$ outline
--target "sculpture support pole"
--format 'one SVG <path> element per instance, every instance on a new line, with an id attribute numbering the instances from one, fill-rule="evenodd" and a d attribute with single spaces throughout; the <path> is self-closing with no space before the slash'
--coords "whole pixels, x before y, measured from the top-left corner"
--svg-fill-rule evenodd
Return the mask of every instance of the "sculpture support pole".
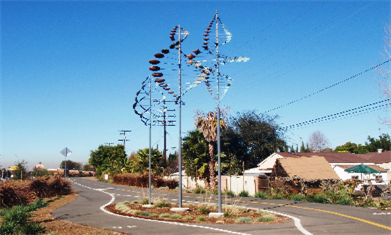
<path id="1" fill-rule="evenodd" d="M 178 49 L 179 53 L 178 64 L 179 86 L 179 95 L 178 99 L 179 111 L 178 117 L 179 125 L 179 141 L 178 160 L 179 182 L 179 200 L 178 204 L 179 208 L 182 208 L 182 155 L 181 150 L 182 152 L 181 146 L 182 148 L 181 128 L 181 79 L 181 29 L 179 24 L 178 29 L 178 34 L 179 42 Z"/>
<path id="2" fill-rule="evenodd" d="M 221 184 L 221 166 L 220 139 L 220 111 L 219 106 L 220 102 L 219 91 L 219 61 L 218 40 L 218 12 L 216 9 L 216 63 L 217 83 L 217 138 L 218 158 L 218 213 L 222 213 L 222 205 Z"/>

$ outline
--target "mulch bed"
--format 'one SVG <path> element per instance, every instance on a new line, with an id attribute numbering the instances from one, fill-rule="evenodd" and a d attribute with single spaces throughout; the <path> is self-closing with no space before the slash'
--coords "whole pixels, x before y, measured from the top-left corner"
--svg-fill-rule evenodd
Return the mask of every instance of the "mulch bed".
<path id="1" fill-rule="evenodd" d="M 139 215 L 125 213 L 119 210 L 115 209 L 115 204 L 113 204 L 106 206 L 107 210 L 117 214 L 149 219 L 154 220 L 158 220 L 175 222 L 190 223 L 213 224 L 238 224 L 234 221 L 241 217 L 245 217 L 249 218 L 254 222 L 251 224 L 268 224 L 283 223 L 291 221 L 291 219 L 287 217 L 282 216 L 275 214 L 275 220 L 270 222 L 256 222 L 256 221 L 261 215 L 254 210 L 249 209 L 244 211 L 239 212 L 237 215 L 229 217 L 223 217 L 217 218 L 209 217 L 209 213 L 203 214 L 198 211 L 199 204 L 195 205 L 186 206 L 182 206 L 190 209 L 184 212 L 178 212 L 170 211 L 170 209 L 178 207 L 178 204 L 168 203 L 168 207 L 164 207 L 160 208 L 154 207 L 149 208 L 145 207 L 142 207 L 142 205 L 133 203 L 129 203 L 127 206 L 133 210 L 146 211 L 151 214 L 155 214 L 159 216 L 161 214 L 178 214 L 182 216 L 182 218 L 186 216 L 190 217 L 189 220 L 164 218 L 143 216 Z M 204 221 L 197 221 L 196 218 L 200 216 L 203 216 L 208 220 Z M 219 212 L 216 210 L 211 210 L 211 212 Z"/>

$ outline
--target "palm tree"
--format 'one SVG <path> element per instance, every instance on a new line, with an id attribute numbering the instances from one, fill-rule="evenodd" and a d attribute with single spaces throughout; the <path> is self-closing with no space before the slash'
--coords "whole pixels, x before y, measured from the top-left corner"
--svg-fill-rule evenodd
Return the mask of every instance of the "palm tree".
<path id="1" fill-rule="evenodd" d="M 209 186 L 209 179 L 208 160 L 207 156 L 208 148 L 207 142 L 206 142 L 202 132 L 197 129 L 193 131 L 189 131 L 187 136 L 183 138 L 183 144 L 182 148 L 183 158 L 185 168 L 185 172 L 188 177 L 195 178 L 197 183 L 197 178 L 204 180 L 206 188 Z"/>
<path id="2" fill-rule="evenodd" d="M 210 179 L 210 186 L 212 190 L 215 188 L 216 184 L 216 180 L 214 167 L 215 167 L 214 145 L 217 141 L 217 116 L 215 112 L 209 112 L 208 114 L 200 113 L 196 114 L 198 115 L 195 122 L 195 126 L 198 130 L 202 131 L 204 137 L 208 144 L 208 147 L 210 159 L 209 165 Z M 224 120 L 220 119 L 220 127 L 223 128 L 227 126 L 226 122 Z"/>

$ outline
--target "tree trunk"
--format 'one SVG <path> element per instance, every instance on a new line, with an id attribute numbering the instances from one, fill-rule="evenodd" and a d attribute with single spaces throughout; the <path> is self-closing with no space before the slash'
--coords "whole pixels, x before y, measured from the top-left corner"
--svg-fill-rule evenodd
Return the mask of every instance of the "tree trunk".
<path id="1" fill-rule="evenodd" d="M 211 190 L 215 189 L 216 185 L 215 173 L 214 168 L 215 163 L 214 154 L 214 149 L 213 142 L 209 142 L 208 144 L 209 150 L 210 160 L 209 164 L 210 178 L 210 186 Z"/>

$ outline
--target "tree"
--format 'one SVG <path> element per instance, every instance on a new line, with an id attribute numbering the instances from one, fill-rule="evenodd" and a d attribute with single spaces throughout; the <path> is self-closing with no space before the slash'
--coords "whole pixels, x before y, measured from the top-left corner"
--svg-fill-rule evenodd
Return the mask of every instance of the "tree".
<path id="1" fill-rule="evenodd" d="M 83 166 L 82 169 L 84 171 L 96 171 L 96 167 L 93 166 L 89 164 L 87 164 Z"/>
<path id="2" fill-rule="evenodd" d="M 126 153 L 123 145 L 117 144 L 119 145 L 113 146 L 108 146 L 100 145 L 97 150 L 91 151 L 89 160 L 89 164 L 95 167 L 96 167 L 96 177 L 100 177 L 103 172 L 106 172 L 110 170 L 113 170 L 117 172 L 121 172 L 121 170 L 124 166 L 123 167 L 124 161 L 126 164 L 127 160 Z"/>
<path id="3" fill-rule="evenodd" d="M 391 150 L 391 142 L 390 135 L 386 134 L 381 134 L 383 135 L 379 136 L 379 139 L 375 139 L 368 136 L 368 141 L 370 142 L 365 142 L 366 149 L 370 152 L 377 152 L 378 149 L 382 149 L 382 151 L 387 151 Z"/>
<path id="4" fill-rule="evenodd" d="M 27 178 L 28 174 L 27 162 L 24 160 L 20 161 L 15 162 L 16 170 L 13 171 L 13 178 L 14 180 L 18 180 Z"/>
<path id="5" fill-rule="evenodd" d="M 170 153 L 168 159 L 168 164 L 167 168 L 164 169 L 163 172 L 164 175 L 169 175 L 173 173 L 178 171 L 178 153 L 176 152 L 172 153 Z"/>
<path id="6" fill-rule="evenodd" d="M 311 152 L 322 152 L 324 149 L 329 148 L 329 141 L 324 135 L 324 134 L 319 131 L 316 131 L 312 133 L 309 138 L 309 143 Z"/>
<path id="7" fill-rule="evenodd" d="M 82 168 L 82 163 L 76 162 L 69 160 L 66 161 L 66 166 L 67 170 L 81 170 Z M 64 169 L 65 167 L 65 160 L 60 163 L 60 169 Z"/>
<path id="8" fill-rule="evenodd" d="M 135 173 L 140 173 L 141 174 L 147 171 L 149 171 L 149 148 L 144 148 L 146 149 L 139 150 L 132 160 L 132 162 L 131 171 Z M 155 149 L 151 149 L 151 163 L 152 173 L 158 175 L 162 173 L 163 169 L 160 164 L 161 162 L 162 154 L 157 148 Z"/>
<path id="9" fill-rule="evenodd" d="M 308 147 L 306 147 L 304 146 L 304 142 L 302 140 L 302 146 L 301 144 L 300 152 L 310 152 L 308 145 L 308 142 L 306 146 Z"/>
<path id="10" fill-rule="evenodd" d="M 222 145 L 222 152 L 224 157 L 222 159 L 222 169 L 221 169 L 223 173 L 227 173 L 230 175 L 238 174 L 242 174 L 243 170 L 242 164 L 245 159 L 244 157 L 247 152 L 244 146 L 243 141 L 239 132 L 232 127 L 228 125 L 226 129 L 223 130 L 221 139 L 223 144 Z"/>
<path id="11" fill-rule="evenodd" d="M 38 177 L 42 176 L 49 175 L 49 173 L 47 169 L 38 168 L 34 168 L 32 174 L 34 177 Z"/>
<path id="12" fill-rule="evenodd" d="M 208 114 L 206 114 L 202 112 L 197 112 L 196 117 L 195 126 L 198 130 L 202 131 L 204 137 L 208 144 L 209 154 L 210 158 L 209 167 L 210 181 L 210 185 L 211 189 L 214 189 L 216 185 L 216 181 L 215 172 L 214 168 L 215 166 L 214 146 L 217 141 L 217 125 L 218 121 L 220 122 L 220 126 L 223 130 L 226 125 L 225 121 L 221 119 L 217 120 L 217 117 L 216 112 L 208 112 Z"/>
<path id="13" fill-rule="evenodd" d="M 186 175 L 195 178 L 199 178 L 204 180 L 206 187 L 209 187 L 210 179 L 210 173 L 208 165 L 210 158 L 208 154 L 208 144 L 205 139 L 202 132 L 197 129 L 193 131 L 189 131 L 187 136 L 183 138 L 183 143 L 182 147 L 183 159 L 185 170 Z"/>
<path id="14" fill-rule="evenodd" d="M 349 142 L 346 142 L 344 145 L 338 146 L 334 149 L 334 152 L 346 152 L 355 153 L 358 147 L 357 144 Z"/>
<path id="15" fill-rule="evenodd" d="M 381 92 L 386 99 L 390 99 L 391 101 L 391 83 L 390 79 L 391 77 L 391 73 L 390 69 L 382 67 L 381 66 L 379 70 L 378 68 L 378 72 L 380 76 L 378 79 L 378 84 Z M 391 25 L 387 25 L 389 26 L 386 26 L 386 35 L 385 50 L 386 58 L 387 60 L 391 59 L 391 55 L 390 51 L 391 47 Z M 384 117 L 386 118 L 381 118 L 380 124 L 381 123 L 385 125 L 391 126 L 391 119 L 388 117 Z"/>
<path id="16" fill-rule="evenodd" d="M 245 162 L 245 168 L 247 169 L 255 166 L 278 149 L 282 149 L 286 144 L 284 140 L 284 134 L 283 130 L 276 122 L 277 116 L 270 116 L 266 114 L 257 114 L 256 111 L 247 111 L 240 113 L 238 111 L 237 116 L 230 116 L 227 131 L 223 130 L 223 136 L 232 131 L 236 136 L 231 133 L 235 138 L 229 137 L 224 140 L 228 141 L 228 145 L 237 146 L 236 155 L 240 162 Z M 230 153 L 225 152 L 228 156 Z M 223 143 L 226 145 L 227 141 Z"/>

